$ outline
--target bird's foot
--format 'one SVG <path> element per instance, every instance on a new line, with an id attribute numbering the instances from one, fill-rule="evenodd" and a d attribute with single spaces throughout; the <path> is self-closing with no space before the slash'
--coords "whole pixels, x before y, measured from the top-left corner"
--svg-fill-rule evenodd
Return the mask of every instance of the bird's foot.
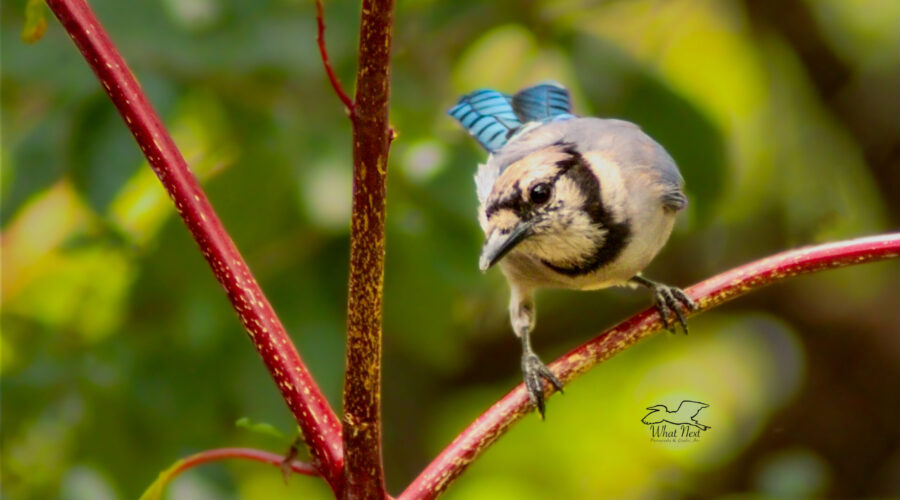
<path id="1" fill-rule="evenodd" d="M 664 327 L 672 333 L 676 333 L 674 325 L 670 320 L 671 315 L 674 314 L 678 322 L 686 335 L 688 330 L 685 318 L 681 308 L 683 304 L 686 310 L 691 311 L 695 310 L 697 307 L 696 303 L 679 288 L 652 281 L 639 274 L 630 279 L 631 282 L 648 288 L 654 292 L 655 306 L 660 315 Z"/>
<path id="2" fill-rule="evenodd" d="M 524 352 L 522 358 L 522 370 L 525 385 L 530 398 L 537 408 L 542 419 L 544 418 L 545 407 L 544 398 L 544 389 L 542 383 L 542 379 L 547 380 L 558 392 L 563 393 L 563 388 L 562 384 L 559 380 L 539 358 L 532 352 Z"/>
<path id="3" fill-rule="evenodd" d="M 673 313 L 685 334 L 689 333 L 685 317 L 682 311 L 682 304 L 686 310 L 691 311 L 697 308 L 696 303 L 679 288 L 654 282 L 652 288 L 655 295 L 655 306 L 659 313 L 665 328 L 673 334 L 677 333 L 674 323 L 670 319 Z"/>

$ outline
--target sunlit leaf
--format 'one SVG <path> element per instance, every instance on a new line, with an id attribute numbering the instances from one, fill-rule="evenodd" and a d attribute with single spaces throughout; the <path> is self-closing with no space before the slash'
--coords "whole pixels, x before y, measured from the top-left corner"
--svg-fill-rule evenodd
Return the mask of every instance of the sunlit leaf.
<path id="1" fill-rule="evenodd" d="M 28 0 L 25 6 L 25 20 L 21 35 L 22 41 L 29 44 L 34 44 L 42 38 L 47 28 L 45 0 Z"/>
<path id="2" fill-rule="evenodd" d="M 234 423 L 238 427 L 257 434 L 273 437 L 282 440 L 287 439 L 284 434 L 271 424 L 263 422 L 254 422 L 248 417 L 241 417 Z"/>
<path id="3" fill-rule="evenodd" d="M 897 68 L 897 61 L 900 56 L 900 3 L 895 0 L 868 0 L 864 3 L 841 0 L 805 0 L 804 2 L 821 24 L 822 30 L 832 48 L 848 63 L 865 67 L 882 67 L 889 70 Z"/>
<path id="4" fill-rule="evenodd" d="M 239 150 L 230 136 L 228 121 L 220 102 L 208 93 L 199 91 L 186 94 L 176 105 L 175 115 L 169 126 L 170 133 L 193 173 L 199 181 L 204 182 L 214 177 L 232 165 L 236 159 Z M 110 218 L 121 232 L 127 235 L 134 244 L 145 245 L 156 235 L 164 222 L 175 214 L 173 204 L 145 159 L 132 176 L 119 187 L 108 208 Z"/>
<path id="5" fill-rule="evenodd" d="M 510 24 L 494 28 L 470 44 L 454 70 L 453 81 L 459 92 L 468 92 L 480 88 L 492 88 L 505 92 L 512 93 L 521 88 L 547 80 L 557 81 L 567 86 L 572 94 L 576 111 L 582 111 L 586 105 L 582 100 L 574 76 L 572 65 L 563 52 L 556 48 L 539 45 L 533 34 L 523 26 Z"/>
<path id="6" fill-rule="evenodd" d="M 161 472 L 159 474 L 152 484 L 144 491 L 139 500 L 162 500 L 165 488 L 169 482 L 177 476 L 185 460 L 177 460 L 172 466 Z"/>

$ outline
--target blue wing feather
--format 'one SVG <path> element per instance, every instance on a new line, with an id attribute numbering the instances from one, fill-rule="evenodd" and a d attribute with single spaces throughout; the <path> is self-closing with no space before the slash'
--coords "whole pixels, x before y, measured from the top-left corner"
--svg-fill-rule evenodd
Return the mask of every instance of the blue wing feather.
<path id="1" fill-rule="evenodd" d="M 522 124 L 513 109 L 511 96 L 492 90 L 482 89 L 461 97 L 459 101 L 448 113 L 453 117 L 489 152 L 495 152 L 499 150 Z"/>
<path id="2" fill-rule="evenodd" d="M 570 97 L 567 90 L 559 84 L 548 82 L 524 89 L 511 96 L 493 90 L 481 89 L 461 97 L 456 105 L 447 112 L 453 117 L 488 151 L 494 153 L 501 149 L 526 123 L 535 122 L 543 123 L 575 118 L 571 111 Z"/>
<path id="3" fill-rule="evenodd" d="M 572 118 L 570 99 L 568 91 L 560 85 L 552 83 L 545 83 L 524 89 L 515 94 L 512 99 L 512 107 L 519 120 L 524 123 L 535 121 L 539 122 L 554 121 Z"/>

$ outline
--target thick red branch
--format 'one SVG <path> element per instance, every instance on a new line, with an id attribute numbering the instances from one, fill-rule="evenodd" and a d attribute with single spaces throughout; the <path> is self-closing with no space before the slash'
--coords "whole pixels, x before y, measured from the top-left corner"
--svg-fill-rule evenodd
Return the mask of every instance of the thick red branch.
<path id="1" fill-rule="evenodd" d="M 343 421 L 345 460 L 344 479 L 345 483 L 344 498 L 385 498 L 381 440 L 381 389 L 382 297 L 384 253 L 385 182 L 391 133 L 388 122 L 391 35 L 393 0 L 364 0 L 362 6 L 356 98 L 353 126 L 353 159 L 354 163 L 348 313 L 347 366 L 345 376 Z"/>
<path id="2" fill-rule="evenodd" d="M 900 233 L 834 243 L 788 251 L 738 267 L 693 286 L 685 291 L 697 302 L 698 308 L 690 314 L 698 314 L 746 293 L 797 275 L 898 257 L 900 253 Z M 398 498 L 404 500 L 434 499 L 481 454 L 516 422 L 534 409 L 523 386 L 519 385 L 479 417 L 466 429 L 428 466 Z M 628 319 L 561 357 L 549 366 L 563 383 L 568 383 L 599 363 L 639 341 L 661 330 L 662 324 L 655 309 L 648 309 Z"/>
<path id="3" fill-rule="evenodd" d="M 317 25 L 318 29 L 317 36 L 317 41 L 323 65 L 332 86 L 335 92 L 344 105 L 347 113 L 351 118 L 353 118 L 355 105 L 343 88 L 329 61 L 329 57 L 326 46 L 325 37 L 324 9 L 322 0 L 316 0 L 317 20 Z"/>
<path id="4" fill-rule="evenodd" d="M 154 171 L 172 199 L 179 214 L 187 226 L 226 293 L 284 398 L 299 423 L 320 473 L 337 490 L 341 481 L 342 447 L 340 423 L 311 376 L 272 308 L 187 165 L 183 157 L 145 96 L 136 80 L 88 5 L 82 0 L 48 0 L 48 4 L 83 54 L 130 129 Z"/>

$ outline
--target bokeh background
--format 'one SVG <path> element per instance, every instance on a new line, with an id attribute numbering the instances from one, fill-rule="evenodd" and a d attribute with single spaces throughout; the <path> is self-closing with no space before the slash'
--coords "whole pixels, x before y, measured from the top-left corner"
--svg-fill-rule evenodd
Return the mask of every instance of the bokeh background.
<path id="1" fill-rule="evenodd" d="M 691 204 L 647 276 L 684 286 L 750 260 L 796 246 L 895 230 L 900 224 L 900 3 L 895 0 L 455 0 L 397 0 L 391 121 L 400 135 L 392 150 L 389 174 L 385 305 L 384 450 L 389 490 L 397 494 L 453 436 L 519 380 L 519 347 L 508 328 L 506 284 L 496 270 L 481 276 L 476 265 L 481 242 L 472 175 L 485 153 L 444 114 L 459 94 L 483 87 L 513 91 L 549 78 L 571 89 L 577 113 L 634 120 L 672 152 L 684 173 Z M 32 47 L 20 42 L 24 0 L 2 3 L 2 334 L 0 342 L 2 385 L 2 497 L 13 499 L 135 499 L 157 474 L 181 456 L 216 446 L 253 446 L 282 452 L 289 442 L 235 426 L 241 416 L 294 433 L 293 421 L 223 294 L 123 124 L 78 53 L 52 15 L 45 38 Z M 549 402 L 547 422 L 530 415 L 486 453 L 446 494 L 449 499 L 647 498 L 771 498 L 900 496 L 900 264 L 894 261 L 823 273 L 770 287 L 691 320 L 691 336 L 658 335 L 599 366 Z M 342 383 L 351 171 L 350 126 L 324 75 L 317 51 L 313 3 L 299 0 L 92 0 L 92 4 L 164 119 L 331 402 L 338 408 Z M 593 292 L 546 291 L 540 295 L 536 348 L 548 361 L 651 303 L 646 293 L 622 289 Z M 195 469 L 171 484 L 168 499 L 328 498 L 331 492 L 317 479 L 294 476 L 286 487 L 276 469 L 259 464 L 234 462 Z M 652 404 L 677 405 L 683 398 L 707 402 L 701 420 L 712 427 L 695 443 L 654 443 L 641 419 Z M 327 1 L 329 51 L 342 80 L 352 88 L 359 10 L 357 1 Z"/>

